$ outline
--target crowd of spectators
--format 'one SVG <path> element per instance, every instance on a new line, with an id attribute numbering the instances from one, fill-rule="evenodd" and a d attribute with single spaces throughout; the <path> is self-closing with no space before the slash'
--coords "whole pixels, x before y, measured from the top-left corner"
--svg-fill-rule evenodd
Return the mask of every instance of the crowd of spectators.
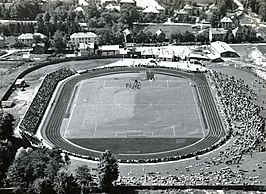
<path id="1" fill-rule="evenodd" d="M 23 131 L 26 131 L 32 134 L 35 134 L 37 130 L 42 118 L 50 100 L 57 85 L 59 81 L 60 81 L 72 75 L 74 75 L 74 71 L 68 67 L 64 67 L 64 68 L 59 69 L 47 75 L 44 79 L 39 89 L 32 102 L 23 119 L 20 125 L 20 129 Z"/>
<path id="2" fill-rule="evenodd" d="M 243 154 L 248 154 L 252 155 L 252 152 L 256 150 L 265 151 L 265 148 L 259 144 L 265 141 L 265 119 L 260 115 L 261 107 L 253 102 L 256 98 L 256 94 L 249 86 L 245 84 L 243 80 L 239 79 L 239 80 L 234 77 L 230 77 L 224 74 L 213 71 L 210 74 L 211 83 L 216 91 L 217 96 L 217 100 L 222 114 L 225 119 L 225 122 L 229 129 L 233 130 L 233 134 L 236 138 L 233 145 L 228 153 L 223 154 L 228 157 L 228 162 L 233 162 L 237 158 L 241 158 Z"/>

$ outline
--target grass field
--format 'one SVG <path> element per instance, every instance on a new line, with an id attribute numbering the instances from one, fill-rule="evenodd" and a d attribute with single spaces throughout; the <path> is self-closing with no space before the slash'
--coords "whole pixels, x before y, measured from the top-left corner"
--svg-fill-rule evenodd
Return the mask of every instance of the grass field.
<path id="1" fill-rule="evenodd" d="M 152 82 L 144 80 L 145 72 L 141 73 L 131 73 L 107 76 L 94 78 L 82 81 L 76 86 L 71 102 L 68 108 L 69 113 L 63 121 L 61 129 L 61 135 L 74 143 L 87 148 L 102 151 L 107 148 L 112 150 L 112 152 L 117 154 L 133 152 L 140 153 L 150 153 L 164 151 L 181 148 L 189 145 L 203 138 L 205 134 L 201 120 L 201 116 L 199 112 L 194 88 L 189 86 L 191 81 L 187 79 L 162 75 L 157 75 L 157 80 Z M 141 90 L 126 89 L 125 83 L 134 81 L 136 79 L 141 81 Z"/>

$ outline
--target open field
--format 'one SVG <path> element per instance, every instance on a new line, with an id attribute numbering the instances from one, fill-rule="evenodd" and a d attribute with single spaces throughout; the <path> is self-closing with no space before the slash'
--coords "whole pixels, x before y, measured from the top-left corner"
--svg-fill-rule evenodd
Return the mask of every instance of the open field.
<path id="1" fill-rule="evenodd" d="M 177 149 L 199 140 L 205 136 L 205 130 L 203 126 L 194 88 L 189 86 L 190 80 L 182 78 L 160 75 L 157 76 L 157 80 L 152 82 L 145 80 L 145 72 L 141 73 L 131 73 L 107 76 L 85 80 L 78 83 L 74 102 L 69 106 L 73 106 L 69 117 L 65 118 L 62 126 L 62 135 L 69 140 L 87 148 L 102 151 L 108 148 L 114 153 L 118 154 L 130 152 L 143 153 L 147 152 L 151 153 L 171 149 Z M 141 89 L 137 90 L 131 89 L 126 89 L 125 83 L 136 79 L 141 81 Z M 160 140 L 161 144 L 153 144 Z M 127 150 L 124 145 L 127 145 Z M 120 140 L 113 140 L 117 138 Z"/>

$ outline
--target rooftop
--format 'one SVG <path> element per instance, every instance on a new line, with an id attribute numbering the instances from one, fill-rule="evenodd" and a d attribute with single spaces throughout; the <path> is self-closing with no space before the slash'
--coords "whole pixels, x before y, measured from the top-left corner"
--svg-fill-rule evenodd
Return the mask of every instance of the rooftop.
<path id="1" fill-rule="evenodd" d="M 24 33 L 26 34 L 22 34 L 17 38 L 20 39 L 33 39 L 33 36 L 39 36 L 43 39 L 47 37 L 43 34 L 41 33 L 33 33 L 35 34 L 29 33 Z"/>
<path id="2" fill-rule="evenodd" d="M 214 41 L 216 42 L 212 42 L 211 45 L 214 49 L 220 53 L 228 52 L 232 52 L 236 53 L 236 51 L 226 43 L 224 42 L 218 41 Z"/>
<path id="3" fill-rule="evenodd" d="M 226 23 L 232 23 L 233 22 L 229 17 L 225 17 L 221 19 L 221 22 Z"/>
<path id="4" fill-rule="evenodd" d="M 159 12 L 157 8 L 156 7 L 152 7 L 150 6 L 148 7 L 141 12 L 146 13 L 152 13 L 159 14 Z"/>
<path id="5" fill-rule="evenodd" d="M 94 33 L 92 32 L 84 32 L 86 33 L 82 32 L 77 32 L 79 33 L 75 33 L 71 35 L 70 34 L 70 38 L 83 38 L 85 37 L 88 38 L 86 37 L 93 38 L 99 37 Z"/>

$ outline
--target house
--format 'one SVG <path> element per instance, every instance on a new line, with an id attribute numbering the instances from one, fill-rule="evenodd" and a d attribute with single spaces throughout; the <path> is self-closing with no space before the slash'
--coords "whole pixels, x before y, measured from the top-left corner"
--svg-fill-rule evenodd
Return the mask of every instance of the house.
<path id="1" fill-rule="evenodd" d="M 72 46 L 78 48 L 80 43 L 90 44 L 91 43 L 97 43 L 98 36 L 95 33 L 91 32 L 77 32 L 79 33 L 75 33 L 71 35 L 70 36 L 70 44 L 74 45 Z"/>
<path id="2" fill-rule="evenodd" d="M 110 3 L 111 4 L 108 4 L 105 8 L 109 10 L 113 10 L 120 11 L 120 6 L 116 6 Z"/>
<path id="3" fill-rule="evenodd" d="M 238 53 L 231 47 L 226 43 L 225 42 L 217 41 L 216 42 L 212 42 L 209 47 L 211 52 L 225 58 L 230 57 L 230 58 L 235 57 L 233 58 L 237 57 L 240 57 Z"/>
<path id="4" fill-rule="evenodd" d="M 140 9 L 142 10 L 148 7 L 154 7 L 158 10 L 160 11 L 164 11 L 166 9 L 160 5 L 156 0 L 136 0 L 136 6 Z"/>
<path id="5" fill-rule="evenodd" d="M 229 17 L 225 17 L 220 20 L 221 26 L 223 28 L 227 30 L 232 28 L 233 22 Z"/>
<path id="6" fill-rule="evenodd" d="M 78 6 L 75 10 L 74 8 L 74 12 L 80 12 L 84 13 L 84 9 L 83 8 L 79 6 L 79 8 Z"/>
<path id="7" fill-rule="evenodd" d="M 44 34 L 40 33 L 33 33 L 35 34 L 29 33 L 24 33 L 26 34 L 21 34 L 18 38 L 18 42 L 25 44 L 27 46 L 32 46 L 32 45 L 34 42 L 34 36 L 39 36 L 41 40 L 43 40 L 47 38 Z"/>
<path id="8" fill-rule="evenodd" d="M 248 37 L 250 39 L 254 38 L 256 39 L 258 37 L 257 32 L 255 29 L 250 26 L 240 26 L 232 30 L 232 32 L 236 40 L 245 41 L 245 37 Z"/>
<path id="9" fill-rule="evenodd" d="M 216 41 L 218 40 L 223 41 L 227 33 L 227 32 L 228 31 L 223 28 L 210 28 L 209 31 L 209 40 L 212 41 Z"/>
<path id="10" fill-rule="evenodd" d="M 101 56 L 105 56 L 116 55 L 120 54 L 119 47 L 119 45 L 102 45 L 100 49 L 99 48 L 101 55 Z"/>
<path id="11" fill-rule="evenodd" d="M 187 12 L 189 15 L 192 15 L 194 10 L 193 6 L 187 4 L 187 5 L 184 6 L 183 11 Z"/>
<path id="12" fill-rule="evenodd" d="M 5 45 L 5 39 L 4 38 L 0 36 L 0 48 L 1 48 L 5 47 L 6 43 Z"/>

